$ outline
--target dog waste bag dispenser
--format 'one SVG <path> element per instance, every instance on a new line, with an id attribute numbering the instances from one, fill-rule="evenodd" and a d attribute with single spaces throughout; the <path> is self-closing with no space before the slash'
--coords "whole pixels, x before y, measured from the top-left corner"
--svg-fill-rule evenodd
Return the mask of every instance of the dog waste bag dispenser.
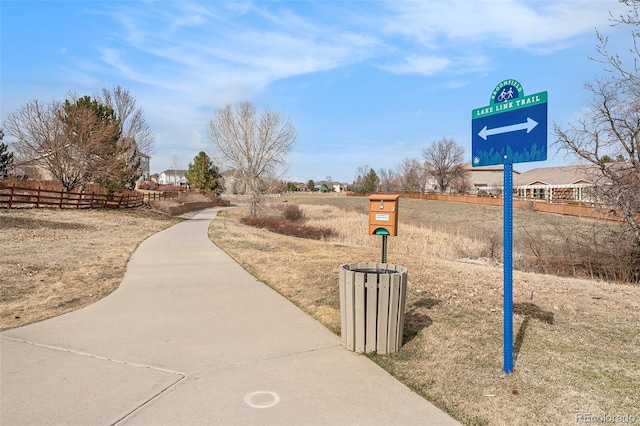
<path id="1" fill-rule="evenodd" d="M 374 194 L 369 197 L 369 235 L 384 235 L 397 236 L 398 218 L 398 202 L 400 195 L 396 194 Z"/>

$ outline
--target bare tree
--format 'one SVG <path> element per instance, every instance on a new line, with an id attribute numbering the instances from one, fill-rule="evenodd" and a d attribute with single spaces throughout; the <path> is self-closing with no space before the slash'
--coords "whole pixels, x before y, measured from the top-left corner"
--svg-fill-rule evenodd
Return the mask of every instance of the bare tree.
<path id="1" fill-rule="evenodd" d="M 154 136 L 148 124 L 141 108 L 136 105 L 136 99 L 127 89 L 123 89 L 121 86 L 117 86 L 110 90 L 106 88 L 102 88 L 102 95 L 98 100 L 105 105 L 113 109 L 120 121 L 121 127 L 121 137 L 135 142 L 135 148 L 140 152 L 147 154 L 153 153 L 154 145 Z"/>
<path id="2" fill-rule="evenodd" d="M 399 183 L 401 191 L 408 192 L 423 192 L 425 188 L 425 182 L 424 169 L 421 163 L 415 159 L 405 158 L 398 167 Z"/>
<path id="3" fill-rule="evenodd" d="M 379 192 L 394 192 L 400 190 L 399 177 L 396 171 L 392 169 L 386 169 L 382 168 L 378 171 L 379 179 Z"/>
<path id="4" fill-rule="evenodd" d="M 467 192 L 473 188 L 473 185 L 469 177 L 469 173 L 462 173 L 454 179 L 451 183 L 451 188 L 458 193 L 463 194 Z"/>
<path id="5" fill-rule="evenodd" d="M 593 99 L 590 107 L 581 118 L 566 126 L 554 124 L 554 132 L 558 146 L 573 156 L 594 166 L 598 173 L 593 177 L 597 195 L 599 200 L 621 212 L 632 234 L 636 245 L 640 245 L 640 76 L 638 67 L 640 34 L 638 30 L 640 1 L 636 0 L 624 1 L 630 8 L 629 14 L 618 17 L 612 17 L 613 25 L 631 25 L 631 40 L 630 57 L 624 58 L 616 53 L 610 52 L 607 38 L 597 33 L 599 44 L 596 49 L 608 72 L 607 76 L 586 85 L 586 89 L 592 93 Z"/>
<path id="6" fill-rule="evenodd" d="M 446 192 L 454 181 L 463 177 L 468 173 L 464 166 L 465 161 L 464 152 L 464 148 L 456 143 L 455 140 L 448 138 L 443 138 L 433 142 L 429 147 L 423 149 L 423 155 L 425 162 L 425 167 L 428 174 L 434 177 L 437 183 L 438 190 L 442 193 Z"/>
<path id="7" fill-rule="evenodd" d="M 69 191 L 91 182 L 101 183 L 111 190 L 121 189 L 123 185 L 135 179 L 137 165 L 131 156 L 131 147 L 129 141 L 120 138 L 120 123 L 112 109 L 87 96 L 80 98 L 70 93 L 71 101 L 67 100 L 64 104 L 56 101 L 47 104 L 34 100 L 8 115 L 4 121 L 7 132 L 17 139 L 12 143 L 17 156 L 16 164 L 32 162 L 46 169 Z"/>
<path id="8" fill-rule="evenodd" d="M 249 102 L 244 102 L 234 107 L 228 106 L 216 112 L 209 124 L 210 136 L 216 151 L 221 156 L 220 160 L 226 163 L 236 170 L 244 183 L 250 204 L 250 216 L 256 216 L 259 208 L 263 201 L 262 196 L 264 191 L 268 191 L 270 187 L 265 183 L 282 176 L 286 167 L 285 158 L 293 147 L 296 139 L 296 131 L 290 121 L 281 114 L 272 110 L 266 110 L 259 116 L 254 106 Z"/>

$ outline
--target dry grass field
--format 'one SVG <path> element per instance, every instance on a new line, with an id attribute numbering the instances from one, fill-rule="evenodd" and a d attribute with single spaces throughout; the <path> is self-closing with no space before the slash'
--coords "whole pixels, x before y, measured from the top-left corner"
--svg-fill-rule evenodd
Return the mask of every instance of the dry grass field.
<path id="1" fill-rule="evenodd" d="M 502 269 L 495 254 L 501 250 L 495 236 L 501 236 L 502 208 L 401 199 L 399 236 L 389 238 L 388 261 L 409 268 L 404 347 L 394 355 L 373 355 L 374 360 L 416 391 L 465 424 L 493 425 L 574 424 L 593 416 L 621 422 L 625 419 L 640 423 L 640 286 L 515 271 L 514 276 L 514 299 L 515 371 L 510 376 L 502 373 Z M 70 210 L 22 209 L 0 211 L 0 329 L 7 329 L 45 319 L 90 304 L 114 290 L 121 280 L 130 255 L 145 238 L 181 220 L 147 210 Z M 284 201 L 300 205 L 309 225 L 334 229 L 335 237 L 317 241 L 285 236 L 240 224 L 242 208 L 227 209 L 210 225 L 210 238 L 259 279 L 276 289 L 334 332 L 339 333 L 338 265 L 354 261 L 376 261 L 380 259 L 380 237 L 366 235 L 367 199 L 331 196 L 282 196 L 271 207 L 272 214 L 280 214 Z M 514 220 L 516 229 L 535 229 L 540 238 L 552 239 L 556 229 L 578 230 L 593 224 L 589 221 L 518 211 Z M 526 256 L 518 253 L 516 263 L 526 265 Z M 516 248 L 524 254 L 527 244 L 519 246 L 516 233 Z"/>
<path id="2" fill-rule="evenodd" d="M 122 280 L 129 257 L 144 239 L 178 222 L 178 219 L 145 208 L 126 210 L 24 209 L 0 209 L 0 331 L 50 318 L 91 304 L 115 290 Z"/>
<path id="3" fill-rule="evenodd" d="M 502 266 L 486 257 L 492 233 L 501 234 L 502 208 L 401 199 L 399 236 L 389 238 L 388 261 L 408 267 L 409 273 L 404 345 L 401 351 L 392 355 L 373 355 L 373 359 L 409 386 L 465 424 L 508 425 L 551 424 L 573 424 L 590 416 L 620 416 L 640 422 L 640 290 L 640 286 L 521 272 L 514 272 L 514 315 L 515 371 L 508 376 L 502 372 L 502 284 Z M 239 224 L 243 211 L 236 209 L 225 211 L 211 224 L 210 237 L 254 275 L 287 297 L 334 332 L 339 333 L 338 265 L 354 261 L 380 261 L 380 237 L 367 235 L 367 199 L 330 196 L 286 196 L 276 203 L 295 203 L 300 206 L 309 225 L 331 227 L 337 235 L 326 241 L 314 241 L 284 236 Z M 515 223 L 544 229 L 544 223 L 549 221 L 549 232 L 556 228 L 558 221 L 573 221 L 572 227 L 593 226 L 590 221 L 556 217 L 524 211 L 516 213 Z M 278 214 L 278 205 L 273 205 L 271 214 Z"/>

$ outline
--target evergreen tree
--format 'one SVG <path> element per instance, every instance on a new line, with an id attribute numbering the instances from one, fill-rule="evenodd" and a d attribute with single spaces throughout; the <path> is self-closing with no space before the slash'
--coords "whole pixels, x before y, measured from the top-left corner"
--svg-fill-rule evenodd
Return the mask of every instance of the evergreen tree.
<path id="1" fill-rule="evenodd" d="M 57 164 L 63 170 L 58 170 L 60 176 L 67 175 L 64 180 L 68 180 L 83 188 L 86 183 L 91 182 L 99 183 L 106 188 L 108 193 L 118 192 L 134 185 L 138 177 L 139 161 L 134 141 L 130 139 L 122 137 L 122 130 L 121 121 L 112 108 L 88 96 L 65 101 L 63 108 L 63 118 L 65 141 L 64 147 L 55 151 L 53 155 L 61 157 Z M 70 190 L 73 186 L 62 184 Z M 67 166 L 68 162 L 74 163 L 71 167 Z"/>
<path id="2" fill-rule="evenodd" d="M 377 191 L 379 181 L 378 177 L 376 173 L 372 168 L 366 176 L 364 176 L 361 191 L 363 193 L 373 193 Z"/>
<path id="3" fill-rule="evenodd" d="M 190 185 L 201 191 L 219 193 L 220 189 L 218 168 L 214 166 L 210 158 L 206 153 L 201 151 L 194 159 L 194 162 L 188 166 L 186 177 Z"/>
<path id="4" fill-rule="evenodd" d="M 13 153 L 8 151 L 8 146 L 2 142 L 4 135 L 3 131 L 0 128 L 0 177 L 7 176 L 9 172 L 13 167 Z"/>

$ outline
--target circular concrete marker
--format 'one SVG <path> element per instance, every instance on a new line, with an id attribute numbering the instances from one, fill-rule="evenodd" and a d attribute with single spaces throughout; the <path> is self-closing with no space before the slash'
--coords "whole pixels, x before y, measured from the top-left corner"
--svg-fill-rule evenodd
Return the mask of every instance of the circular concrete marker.
<path id="1" fill-rule="evenodd" d="M 273 407 L 279 403 L 280 399 L 279 395 L 277 393 L 269 391 L 256 391 L 246 395 L 244 398 L 244 402 L 248 405 L 253 408 L 260 409 Z"/>

